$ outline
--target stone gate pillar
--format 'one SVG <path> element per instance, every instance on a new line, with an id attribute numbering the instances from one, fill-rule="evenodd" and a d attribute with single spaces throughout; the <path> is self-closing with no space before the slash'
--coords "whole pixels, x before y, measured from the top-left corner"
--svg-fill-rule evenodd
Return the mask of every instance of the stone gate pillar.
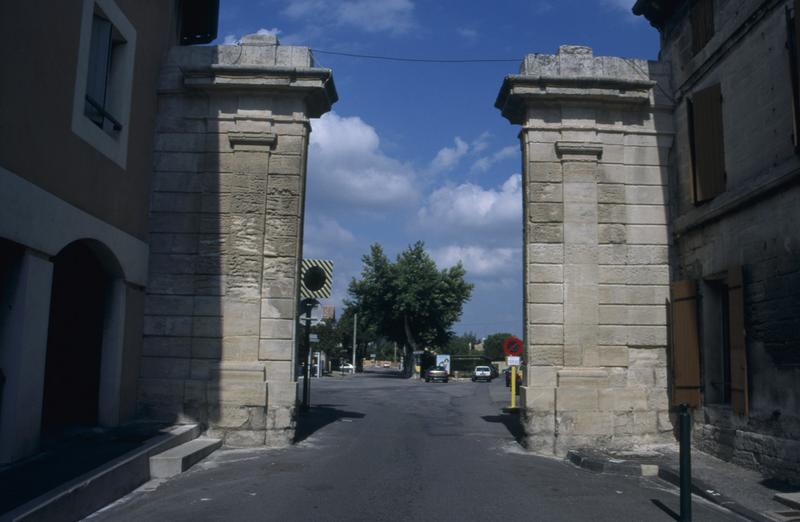
<path id="1" fill-rule="evenodd" d="M 249 35 L 237 45 L 173 48 L 161 73 L 151 214 L 151 252 L 138 403 L 142 418 L 203 423 L 210 435 L 223 437 L 228 445 L 281 445 L 293 436 L 296 395 L 295 377 L 296 329 L 309 120 L 328 111 L 337 98 L 330 70 L 314 67 L 310 49 L 280 45 L 274 36 Z"/>
<path id="2" fill-rule="evenodd" d="M 564 455 L 569 448 L 581 446 L 628 447 L 634 443 L 663 441 L 671 428 L 668 411 L 666 370 L 668 274 L 668 164 L 673 135 L 670 99 L 663 95 L 669 87 L 668 69 L 659 63 L 610 57 L 593 57 L 590 47 L 562 46 L 557 55 L 526 55 L 519 74 L 506 77 L 495 105 L 511 123 L 523 126 L 520 134 L 524 171 L 524 254 L 526 375 L 521 397 L 529 445 L 533 450 Z M 661 81 L 664 92 L 655 85 Z"/>

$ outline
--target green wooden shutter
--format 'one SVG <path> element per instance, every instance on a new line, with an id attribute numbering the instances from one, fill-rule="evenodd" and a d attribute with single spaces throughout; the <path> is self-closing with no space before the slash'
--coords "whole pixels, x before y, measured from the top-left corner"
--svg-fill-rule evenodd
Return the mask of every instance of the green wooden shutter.
<path id="1" fill-rule="evenodd" d="M 730 366 L 731 382 L 731 404 L 733 411 L 740 415 L 747 415 L 749 410 L 746 345 L 746 335 L 744 321 L 744 304 L 742 272 L 741 267 L 734 267 L 728 271 L 727 282 L 728 289 L 729 317 Z"/>
<path id="2" fill-rule="evenodd" d="M 695 197 L 695 202 L 700 203 L 711 199 L 725 190 L 725 171 L 724 142 L 721 89 L 719 83 L 693 93 L 691 104 L 692 130 L 690 134 L 693 140 L 693 162 Z"/>
<path id="3" fill-rule="evenodd" d="M 678 281 L 671 284 L 671 343 L 672 387 L 671 400 L 673 407 L 685 402 L 692 407 L 698 407 L 700 402 L 699 346 L 698 337 L 697 302 L 697 282 L 692 280 Z"/>

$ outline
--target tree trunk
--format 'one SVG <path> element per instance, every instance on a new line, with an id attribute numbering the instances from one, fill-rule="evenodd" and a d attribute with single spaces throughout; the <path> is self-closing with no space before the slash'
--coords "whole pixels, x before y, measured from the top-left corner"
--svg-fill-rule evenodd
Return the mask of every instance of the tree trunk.
<path id="1" fill-rule="evenodd" d="M 417 346 L 410 328 L 409 320 L 407 315 L 404 315 L 403 319 L 404 323 L 404 330 L 406 339 L 405 350 L 406 355 L 405 358 L 405 363 L 404 374 L 409 377 L 413 377 L 416 373 L 416 369 L 415 358 L 413 352 L 417 350 Z"/>

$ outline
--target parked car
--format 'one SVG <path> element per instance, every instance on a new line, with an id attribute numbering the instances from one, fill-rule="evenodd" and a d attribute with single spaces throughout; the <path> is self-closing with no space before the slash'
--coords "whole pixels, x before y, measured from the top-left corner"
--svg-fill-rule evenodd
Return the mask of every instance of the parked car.
<path id="1" fill-rule="evenodd" d="M 343 363 L 345 364 L 341 364 L 339 370 L 343 373 L 355 373 L 355 367 L 350 363 Z"/>
<path id="2" fill-rule="evenodd" d="M 499 377 L 499 372 L 497 366 L 494 364 L 490 364 L 489 366 L 491 373 L 492 380 L 493 379 Z"/>
<path id="3" fill-rule="evenodd" d="M 390 368 L 391 366 L 392 365 L 388 362 L 384 362 L 383 364 L 383 368 Z"/>
<path id="4" fill-rule="evenodd" d="M 427 370 L 425 377 L 425 382 L 437 381 L 447 383 L 449 379 L 448 371 L 445 367 L 441 366 L 436 366 Z"/>
<path id="5" fill-rule="evenodd" d="M 510 368 L 506 368 L 503 372 L 504 373 L 505 385 L 506 387 L 510 387 L 511 383 L 511 372 Z M 522 384 L 522 372 L 518 369 L 516 374 L 517 378 L 517 391 L 519 388 Z"/>
<path id="6" fill-rule="evenodd" d="M 490 366 L 476 366 L 473 371 L 473 374 L 471 378 L 472 382 L 480 381 L 491 382 L 492 378 L 492 374 Z"/>

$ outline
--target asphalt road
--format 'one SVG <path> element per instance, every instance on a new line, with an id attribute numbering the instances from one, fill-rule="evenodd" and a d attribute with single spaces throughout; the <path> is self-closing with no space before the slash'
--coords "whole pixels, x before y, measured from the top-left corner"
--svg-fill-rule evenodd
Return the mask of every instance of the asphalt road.
<path id="1" fill-rule="evenodd" d="M 321 521 L 367 520 L 372 521 L 472 520 L 539 521 L 671 521 L 680 503 L 675 489 L 657 480 L 597 474 L 575 467 L 562 460 L 527 454 L 515 443 L 513 418 L 500 413 L 508 395 L 500 378 L 490 384 L 469 382 L 431 383 L 401 379 L 393 371 L 379 370 L 363 375 L 315 379 L 312 384 L 312 411 L 303 418 L 297 445 L 279 450 L 221 450 L 180 476 L 161 483 L 153 482 L 89 518 L 94 521 L 106 520 L 123 521 L 161 520 L 166 521 L 227 520 Z M 694 506 L 695 521 L 743 520 L 730 513 L 696 498 Z"/>

